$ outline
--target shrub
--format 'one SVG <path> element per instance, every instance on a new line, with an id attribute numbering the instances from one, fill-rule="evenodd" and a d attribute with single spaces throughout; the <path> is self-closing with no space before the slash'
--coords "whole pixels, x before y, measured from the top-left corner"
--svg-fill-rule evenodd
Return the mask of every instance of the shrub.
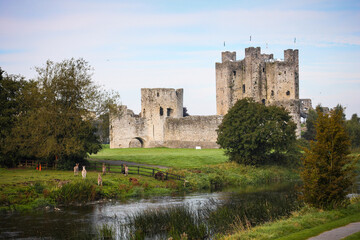
<path id="1" fill-rule="evenodd" d="M 90 182 L 92 181 L 85 179 L 87 180 L 80 180 L 76 181 L 66 184 L 57 191 L 55 192 L 55 196 L 54 196 L 57 203 L 61 203 L 66 204 L 84 202 L 93 201 L 100 197 L 98 192 L 96 190 L 96 185 L 92 183 Z"/>

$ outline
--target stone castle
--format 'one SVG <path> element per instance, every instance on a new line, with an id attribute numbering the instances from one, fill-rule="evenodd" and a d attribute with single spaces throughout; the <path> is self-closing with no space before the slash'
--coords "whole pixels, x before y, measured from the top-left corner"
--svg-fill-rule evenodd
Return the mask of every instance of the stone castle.
<path id="1" fill-rule="evenodd" d="M 306 117 L 311 105 L 311 99 L 299 99 L 299 73 L 298 50 L 289 49 L 284 51 L 284 60 L 275 60 L 272 54 L 261 54 L 260 48 L 249 47 L 245 49 L 245 59 L 236 61 L 236 52 L 222 52 L 222 63 L 216 63 L 216 93 L 217 115 L 209 116 L 183 116 L 183 89 L 156 88 L 150 89 L 141 89 L 141 111 L 139 115 L 135 114 L 125 106 L 120 106 L 120 115 L 111 117 L 110 124 L 110 148 L 149 147 L 194 148 L 198 146 L 204 148 L 218 148 L 216 142 L 217 136 L 216 129 L 229 109 L 240 99 L 250 97 L 256 101 L 264 104 L 281 106 L 288 110 L 297 126 L 297 136 L 300 136 L 300 117 Z"/>

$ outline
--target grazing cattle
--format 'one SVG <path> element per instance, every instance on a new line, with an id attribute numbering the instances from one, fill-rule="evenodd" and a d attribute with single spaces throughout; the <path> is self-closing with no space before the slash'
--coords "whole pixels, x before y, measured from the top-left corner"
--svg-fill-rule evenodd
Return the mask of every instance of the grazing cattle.
<path id="1" fill-rule="evenodd" d="M 76 166 L 74 168 L 74 175 L 78 175 L 79 169 L 79 163 L 76 163 Z"/>
<path id="2" fill-rule="evenodd" d="M 155 174 L 155 179 L 164 180 L 165 175 L 164 174 L 163 172 L 159 171 Z"/>
<path id="3" fill-rule="evenodd" d="M 98 175 L 98 186 L 102 186 L 102 178 L 100 172 Z"/>
<path id="4" fill-rule="evenodd" d="M 134 185 L 139 185 L 138 179 L 136 178 L 129 178 L 129 181 Z"/>
<path id="5" fill-rule="evenodd" d="M 85 179 L 86 177 L 87 172 L 85 168 L 85 166 L 83 166 L 82 173 L 82 178 Z"/>

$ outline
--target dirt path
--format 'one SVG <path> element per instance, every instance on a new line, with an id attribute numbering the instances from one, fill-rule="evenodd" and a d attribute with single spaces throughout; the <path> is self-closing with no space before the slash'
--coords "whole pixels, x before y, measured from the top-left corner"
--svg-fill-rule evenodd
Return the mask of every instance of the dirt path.
<path id="1" fill-rule="evenodd" d="M 319 235 L 308 239 L 309 240 L 338 240 L 351 235 L 355 233 L 360 231 L 360 222 L 354 222 L 356 223 L 351 223 L 345 226 L 328 231 L 324 232 Z"/>
<path id="2" fill-rule="evenodd" d="M 148 167 L 164 169 L 168 168 L 170 167 L 168 167 L 157 165 L 143 164 L 139 163 L 131 162 L 119 160 L 112 160 L 94 159 L 90 159 L 90 161 L 94 161 L 98 162 L 105 163 L 112 165 L 116 165 L 118 166 L 123 164 L 130 165 L 128 166 L 132 165 Z"/>

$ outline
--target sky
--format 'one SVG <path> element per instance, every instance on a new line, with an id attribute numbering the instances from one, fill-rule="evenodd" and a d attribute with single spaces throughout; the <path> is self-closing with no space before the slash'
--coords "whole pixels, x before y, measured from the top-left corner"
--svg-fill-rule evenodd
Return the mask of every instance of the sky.
<path id="1" fill-rule="evenodd" d="M 140 88 L 184 88 L 184 103 L 190 115 L 216 115 L 215 62 L 221 62 L 221 51 L 236 51 L 238 60 L 243 59 L 246 47 L 261 47 L 262 53 L 273 53 L 275 58 L 283 59 L 284 49 L 299 49 L 299 60 L 300 98 L 311 98 L 314 107 L 318 104 L 329 107 L 333 107 L 340 103 L 346 108 L 345 113 L 349 119 L 354 112 L 360 115 L 360 1 L 343 0 L 261 1 L 223 0 L 219 1 L 207 0 L 144 0 L 140 1 L 102 0 L 64 0 L 60 1 L 44 0 L 0 0 L 0 67 L 10 74 L 20 74 L 29 79 L 36 78 L 35 67 L 44 66 L 47 60 L 58 61 L 71 58 L 84 58 L 94 68 L 93 81 L 106 89 L 118 91 L 121 96 L 121 102 L 136 113 L 140 113 L 141 105 Z"/>

